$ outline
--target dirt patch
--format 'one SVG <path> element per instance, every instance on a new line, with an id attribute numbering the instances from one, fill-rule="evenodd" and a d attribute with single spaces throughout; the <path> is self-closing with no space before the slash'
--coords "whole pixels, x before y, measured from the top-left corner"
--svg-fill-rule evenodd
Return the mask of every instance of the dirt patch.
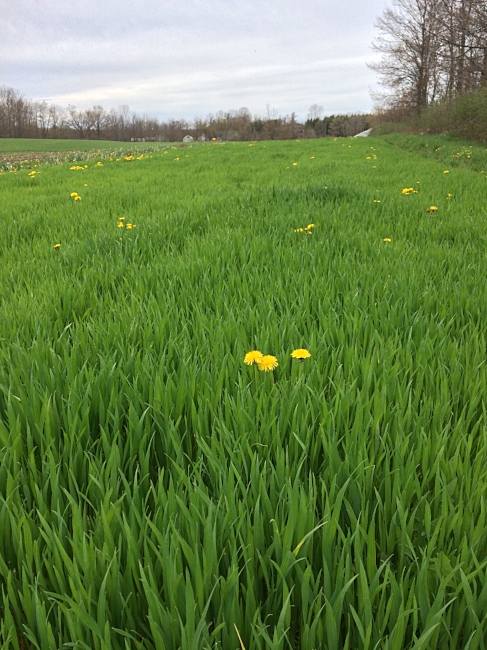
<path id="1" fill-rule="evenodd" d="M 10 153 L 0 154 L 0 164 L 5 163 L 16 163 L 31 162 L 42 161 L 46 159 L 50 158 L 54 156 L 59 156 L 59 153 L 51 152 L 25 152 L 19 153 Z"/>

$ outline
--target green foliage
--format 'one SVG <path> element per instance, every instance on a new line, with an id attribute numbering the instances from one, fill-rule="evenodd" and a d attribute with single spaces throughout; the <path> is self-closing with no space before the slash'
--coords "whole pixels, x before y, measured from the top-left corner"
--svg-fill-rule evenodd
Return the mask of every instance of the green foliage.
<path id="1" fill-rule="evenodd" d="M 487 89 L 483 87 L 450 99 L 444 99 L 434 103 L 422 110 L 420 115 L 410 115 L 401 121 L 383 121 L 374 128 L 374 135 L 384 135 L 394 133 L 408 133 L 449 134 L 454 137 L 466 139 L 470 141 L 487 144 Z M 387 116 L 387 112 L 380 118 L 384 120 Z"/>
<path id="2" fill-rule="evenodd" d="M 459 98 L 455 104 L 453 114 L 456 126 L 455 131 L 460 135 L 464 137 L 481 141 L 487 144 L 487 89 L 485 87 L 476 92 L 472 92 Z"/>
<path id="3" fill-rule="evenodd" d="M 0 362 L 0 642 L 5 649 L 77 647 L 91 650 L 244 648 L 248 650 L 485 649 L 487 634 L 487 547 L 485 493 L 487 488 L 485 278 L 487 215 L 483 202 L 486 178 L 461 167 L 444 174 L 444 164 L 371 138 L 356 140 L 215 144 L 114 159 L 90 159 L 86 169 L 70 170 L 68 164 L 1 173 Z M 243 364 L 244 354 L 253 349 L 277 356 L 280 365 L 269 374 Z M 301 363 L 290 358 L 294 348 L 307 347 L 312 356 Z M 315 223 L 312 235 L 294 230 Z M 120 217 L 137 228 L 116 227 Z M 401 194 L 404 187 L 419 187 L 418 193 Z"/>

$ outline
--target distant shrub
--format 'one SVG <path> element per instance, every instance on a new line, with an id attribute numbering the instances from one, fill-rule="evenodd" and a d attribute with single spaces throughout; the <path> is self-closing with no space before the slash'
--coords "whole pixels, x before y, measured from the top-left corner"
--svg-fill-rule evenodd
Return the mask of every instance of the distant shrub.
<path id="1" fill-rule="evenodd" d="M 387 113 L 381 115 L 379 122 L 374 128 L 374 135 L 385 135 L 393 133 L 409 133 L 450 134 L 471 140 L 487 143 L 487 87 L 479 90 L 472 91 L 454 99 L 445 99 L 435 103 L 423 110 L 419 116 L 410 116 L 400 121 L 387 121 Z"/>
<path id="2" fill-rule="evenodd" d="M 470 93 L 459 98 L 453 107 L 452 114 L 455 124 L 455 132 L 459 135 L 469 139 L 482 141 L 487 143 L 487 87 L 478 91 Z"/>

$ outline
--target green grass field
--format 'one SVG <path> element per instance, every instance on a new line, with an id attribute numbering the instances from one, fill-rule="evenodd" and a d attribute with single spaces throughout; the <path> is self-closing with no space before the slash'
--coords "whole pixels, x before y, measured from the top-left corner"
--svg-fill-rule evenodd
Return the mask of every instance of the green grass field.
<path id="1" fill-rule="evenodd" d="M 470 145 L 461 142 L 432 160 L 379 138 L 369 139 L 219 144 L 88 159 L 83 164 L 39 165 L 0 174 L 0 450 L 0 644 L 5 649 L 164 650 L 404 650 L 484 650 L 487 646 L 487 510 L 486 355 L 487 181 L 480 169 L 485 150 L 476 146 L 460 168 L 453 157 Z M 276 357 L 279 366 L 267 373 L 242 361 L 252 349 Z M 300 363 L 290 355 L 298 347 L 312 355 Z"/>

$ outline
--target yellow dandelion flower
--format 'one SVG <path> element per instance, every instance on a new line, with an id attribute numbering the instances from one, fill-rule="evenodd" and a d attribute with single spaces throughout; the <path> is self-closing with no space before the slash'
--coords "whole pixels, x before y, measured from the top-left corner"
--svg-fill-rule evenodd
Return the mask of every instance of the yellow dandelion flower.
<path id="1" fill-rule="evenodd" d="M 392 241 L 391 238 L 384 238 L 383 241 L 389 243 Z"/>
<path id="2" fill-rule="evenodd" d="M 81 196 L 77 195 L 74 198 L 75 201 L 81 201 Z"/>
<path id="3" fill-rule="evenodd" d="M 295 162 L 294 161 L 293 166 L 297 166 L 297 163 Z"/>
<path id="4" fill-rule="evenodd" d="M 72 197 L 74 197 L 78 196 L 77 192 L 73 192 L 69 195 Z"/>
<path id="5" fill-rule="evenodd" d="M 306 230 L 310 230 L 315 227 L 315 224 L 313 223 L 311 223 L 307 225 Z"/>
<path id="6" fill-rule="evenodd" d="M 95 166 L 100 167 L 104 165 L 99 161 L 100 162 L 97 162 Z"/>
<path id="7" fill-rule="evenodd" d="M 316 156 L 311 156 L 310 159 L 314 159 L 315 157 Z"/>
<path id="8" fill-rule="evenodd" d="M 381 200 L 378 200 L 376 199 L 372 202 L 377 203 L 381 203 Z"/>
<path id="9" fill-rule="evenodd" d="M 311 357 L 311 355 L 309 351 L 305 349 L 296 349 L 291 353 L 291 357 L 297 359 L 298 361 L 302 361 L 307 358 Z"/>
<path id="10" fill-rule="evenodd" d="M 117 223 L 117 227 L 119 228 L 123 228 L 124 227 L 124 223 L 120 221 L 120 222 Z"/>
<path id="11" fill-rule="evenodd" d="M 58 251 L 61 245 L 62 244 L 58 243 L 54 245 L 54 250 Z"/>
<path id="12" fill-rule="evenodd" d="M 447 194 L 447 199 L 451 198 L 453 195 L 450 193 Z"/>
<path id="13" fill-rule="evenodd" d="M 129 223 L 127 223 L 126 228 L 127 229 L 131 229 L 133 228 L 133 224 Z"/>
<path id="14" fill-rule="evenodd" d="M 445 171 L 442 173 L 447 174 L 449 173 L 449 170 L 443 170 Z"/>
<path id="15" fill-rule="evenodd" d="M 263 357 L 263 355 L 260 351 L 256 350 L 254 350 L 247 353 L 244 358 L 244 363 L 247 365 L 251 365 L 255 363 L 260 363 Z"/>
<path id="16" fill-rule="evenodd" d="M 266 372 L 272 371 L 278 366 L 277 357 L 270 355 L 264 355 L 258 363 L 259 370 Z"/>
<path id="17" fill-rule="evenodd" d="M 433 205 L 429 207 L 426 211 L 427 213 L 431 212 L 438 211 L 438 207 Z"/>

